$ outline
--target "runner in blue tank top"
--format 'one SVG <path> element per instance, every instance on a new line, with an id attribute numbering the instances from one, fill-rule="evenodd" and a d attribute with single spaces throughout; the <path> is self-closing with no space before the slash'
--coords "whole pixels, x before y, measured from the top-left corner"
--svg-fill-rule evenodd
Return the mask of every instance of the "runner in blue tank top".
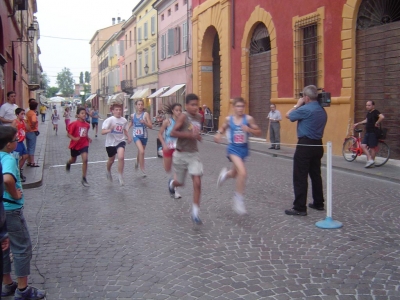
<path id="1" fill-rule="evenodd" d="M 132 122 L 130 123 L 130 127 L 133 127 L 133 140 L 137 147 L 138 151 L 137 158 L 135 164 L 135 170 L 137 170 L 139 165 L 144 177 L 146 176 L 144 162 L 145 149 L 147 144 L 148 135 L 147 134 L 147 128 L 152 129 L 152 123 L 150 117 L 148 113 L 144 111 L 144 104 L 143 100 L 138 100 L 135 102 L 136 108 L 136 112 L 131 116 Z"/>
<path id="2" fill-rule="evenodd" d="M 163 156 L 164 168 L 167 173 L 171 172 L 172 162 L 172 157 L 174 152 L 176 148 L 177 138 L 169 136 L 175 124 L 177 119 L 182 112 L 182 106 L 178 102 L 173 104 L 165 106 L 164 110 L 166 114 L 170 115 L 170 117 L 164 120 L 160 129 L 158 136 L 163 148 Z M 182 197 L 177 191 L 175 187 L 175 195 L 170 195 L 177 199 Z"/>
<path id="3" fill-rule="evenodd" d="M 227 147 L 227 154 L 228 158 L 232 163 L 232 167 L 228 172 L 228 168 L 223 168 L 220 173 L 216 186 L 220 187 L 225 180 L 229 178 L 236 178 L 236 190 L 233 199 L 233 210 L 240 215 L 242 215 L 246 213 L 243 197 L 247 173 L 244 161 L 249 154 L 248 139 L 249 133 L 258 136 L 262 133 L 256 124 L 253 117 L 244 114 L 245 102 L 243 98 L 238 97 L 233 99 L 234 114 L 227 117 L 214 138 L 214 141 L 218 143 L 221 142 L 222 134 L 226 132 L 229 143 Z"/>

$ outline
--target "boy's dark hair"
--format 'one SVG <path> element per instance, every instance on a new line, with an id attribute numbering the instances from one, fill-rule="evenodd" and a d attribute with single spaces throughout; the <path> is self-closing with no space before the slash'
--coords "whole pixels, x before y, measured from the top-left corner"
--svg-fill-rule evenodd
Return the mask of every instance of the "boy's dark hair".
<path id="1" fill-rule="evenodd" d="M 28 103 L 32 103 L 30 102 L 35 101 L 37 100 L 34 98 L 30 98 L 28 101 Z"/>
<path id="2" fill-rule="evenodd" d="M 18 116 L 22 111 L 24 112 L 26 111 L 22 108 L 18 108 L 15 110 L 15 114 Z"/>
<path id="3" fill-rule="evenodd" d="M 87 110 L 83 107 L 78 107 L 77 110 L 76 114 L 79 115 L 79 114 L 82 110 L 86 111 Z"/>
<path id="4" fill-rule="evenodd" d="M 190 101 L 195 100 L 199 100 L 198 96 L 196 94 L 190 93 L 192 94 L 188 94 L 186 97 L 185 103 L 188 104 Z"/>
<path id="5" fill-rule="evenodd" d="M 8 97 L 13 94 L 17 94 L 13 91 L 9 91 L 8 93 L 7 91 L 7 97 Z"/>
<path id="6" fill-rule="evenodd" d="M 11 126 L 4 126 L 0 125 L 0 149 L 3 149 L 7 144 L 8 143 L 13 141 L 15 136 L 17 132 L 17 129 Z"/>
<path id="7" fill-rule="evenodd" d="M 30 110 L 35 110 L 37 108 L 38 104 L 38 102 L 37 102 L 33 100 L 34 101 L 31 101 L 29 102 L 29 106 Z"/>
<path id="8" fill-rule="evenodd" d="M 172 115 L 173 113 L 174 108 L 177 106 L 183 107 L 182 106 L 180 103 L 174 103 L 172 104 L 168 104 L 164 105 L 164 110 L 166 114 L 168 114 Z"/>
<path id="9" fill-rule="evenodd" d="M 110 110 L 114 110 L 115 107 L 121 107 L 119 108 L 123 109 L 123 104 L 121 103 L 115 103 L 111 105 Z"/>
<path id="10" fill-rule="evenodd" d="M 238 103 L 242 103 L 245 104 L 245 100 L 241 97 L 235 97 L 232 102 L 232 103 L 234 106 Z"/>

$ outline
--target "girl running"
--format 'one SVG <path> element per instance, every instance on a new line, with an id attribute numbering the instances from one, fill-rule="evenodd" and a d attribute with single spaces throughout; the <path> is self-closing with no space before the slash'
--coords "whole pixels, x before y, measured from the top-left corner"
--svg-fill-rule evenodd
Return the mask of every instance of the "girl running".
<path id="1" fill-rule="evenodd" d="M 60 117 L 58 113 L 57 114 L 57 110 L 54 110 L 54 112 L 51 117 L 52 122 L 53 126 L 53 130 L 54 130 L 56 135 L 57 135 L 58 129 L 58 122 L 60 119 Z"/>
<path id="2" fill-rule="evenodd" d="M 170 115 L 170 117 L 164 120 L 161 127 L 159 131 L 158 137 L 162 145 L 163 149 L 163 156 L 164 168 L 167 173 L 171 172 L 172 160 L 172 155 L 176 148 L 177 138 L 171 137 L 170 134 L 175 124 L 177 119 L 182 112 L 182 107 L 180 103 L 175 103 L 170 105 L 166 105 L 164 110 L 166 114 Z M 175 187 L 175 191 L 174 198 L 176 199 L 181 198 L 181 195 L 177 192 Z"/>
<path id="3" fill-rule="evenodd" d="M 136 106 L 136 112 L 131 116 L 132 122 L 130 123 L 130 127 L 133 127 L 133 140 L 137 147 L 138 151 L 137 158 L 135 164 L 135 170 L 137 170 L 139 165 L 144 177 L 146 177 L 144 162 L 145 148 L 147 144 L 148 137 L 147 128 L 152 129 L 152 123 L 150 117 L 148 113 L 144 111 L 144 100 L 136 100 L 135 104 Z"/>
<path id="4" fill-rule="evenodd" d="M 66 130 L 68 131 L 68 125 L 70 124 L 70 120 L 71 116 L 70 109 L 69 107 L 66 107 L 64 112 L 63 116 L 65 119 Z"/>

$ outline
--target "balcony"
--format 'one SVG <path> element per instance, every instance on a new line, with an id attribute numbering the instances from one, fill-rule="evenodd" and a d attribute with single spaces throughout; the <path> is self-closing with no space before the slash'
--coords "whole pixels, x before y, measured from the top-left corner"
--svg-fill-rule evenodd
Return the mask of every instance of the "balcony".
<path id="1" fill-rule="evenodd" d="M 35 73 L 31 74 L 28 74 L 28 87 L 30 91 L 34 91 L 39 89 L 40 87 L 41 78 L 41 74 L 39 73 Z"/>
<path id="2" fill-rule="evenodd" d="M 134 87 L 133 84 L 133 80 L 125 80 L 121 81 L 121 90 L 126 93 L 128 94 L 132 94 L 133 92 Z"/>

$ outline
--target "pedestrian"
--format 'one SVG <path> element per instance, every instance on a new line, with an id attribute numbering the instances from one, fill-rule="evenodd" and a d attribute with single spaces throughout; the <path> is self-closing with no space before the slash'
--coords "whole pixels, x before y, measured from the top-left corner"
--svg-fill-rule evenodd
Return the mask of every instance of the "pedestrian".
<path id="1" fill-rule="evenodd" d="M 292 122 L 298 121 L 297 130 L 298 141 L 295 152 L 293 162 L 293 174 L 294 196 L 293 208 L 285 210 L 286 215 L 292 215 L 307 216 L 307 207 L 308 176 L 311 176 L 313 203 L 308 204 L 308 207 L 318 210 L 324 210 L 324 201 L 322 180 L 321 173 L 321 162 L 324 152 L 322 141 L 324 131 L 327 120 L 327 115 L 323 107 L 321 107 L 317 99 L 318 95 L 318 89 L 313 85 L 309 85 L 304 88 L 302 97 L 298 100 L 296 105 L 286 113 L 286 117 Z"/>
<path id="2" fill-rule="evenodd" d="M 95 130 L 95 137 L 97 137 L 98 132 L 98 128 L 99 112 L 97 108 L 98 107 L 93 106 L 93 107 L 90 113 L 92 120 L 91 118 L 92 126 L 92 130 Z"/>
<path id="3" fill-rule="evenodd" d="M 178 103 L 173 103 L 165 106 L 165 113 L 169 115 L 170 117 L 164 120 L 159 131 L 158 136 L 163 148 L 163 158 L 164 168 L 167 173 L 171 172 L 172 162 L 172 157 L 175 150 L 177 142 L 177 138 L 170 136 L 172 130 L 175 125 L 176 121 L 182 112 L 182 105 Z M 182 197 L 177 191 L 176 187 L 173 196 L 176 200 Z"/>
<path id="4" fill-rule="evenodd" d="M 203 135 L 204 123 L 204 112 L 202 108 L 203 107 L 199 107 L 199 111 L 198 111 L 201 116 L 202 116 L 201 123 L 201 132 Z"/>
<path id="5" fill-rule="evenodd" d="M 369 168 L 373 167 L 375 163 L 376 149 L 378 145 L 378 138 L 376 132 L 384 118 L 384 115 L 379 112 L 379 111 L 375 109 L 375 101 L 367 101 L 366 104 L 367 113 L 366 117 L 363 121 L 354 124 L 353 128 L 361 124 L 366 124 L 366 129 L 365 127 L 366 132 L 361 143 L 361 147 L 363 151 L 367 158 L 367 162 L 366 163 L 365 168 Z"/>
<path id="6" fill-rule="evenodd" d="M 203 117 L 204 124 L 203 129 L 204 127 L 204 132 L 207 133 L 208 131 L 212 131 L 212 114 L 210 109 L 204 103 L 203 107 L 204 115 L 204 119 Z"/>
<path id="7" fill-rule="evenodd" d="M 271 145 L 270 149 L 280 150 L 280 121 L 282 120 L 281 113 L 277 110 L 276 109 L 276 105 L 271 103 L 270 108 L 271 110 L 266 118 L 269 119 L 270 125 L 269 127 L 270 131 L 270 139 Z"/>
<path id="8" fill-rule="evenodd" d="M 90 186 L 86 179 L 88 164 L 88 151 L 89 145 L 92 141 L 88 134 L 89 128 L 90 130 L 90 125 L 85 121 L 86 117 L 86 112 L 85 108 L 77 108 L 77 120 L 73 122 L 69 125 L 67 130 L 68 134 L 67 136 L 71 139 L 69 147 L 71 155 L 70 159 L 66 162 L 66 171 L 69 172 L 72 164 L 76 162 L 78 156 L 81 155 L 82 161 L 82 178 L 81 182 L 83 186 L 88 187 Z"/>
<path id="9" fill-rule="evenodd" d="M 71 115 L 70 108 L 68 107 L 66 107 L 64 111 L 64 112 L 63 116 L 65 120 L 66 129 L 68 132 L 68 127 L 70 123 L 70 120 L 72 116 Z"/>
<path id="10" fill-rule="evenodd" d="M 35 161 L 34 156 L 36 147 L 37 137 L 39 134 L 38 125 L 38 121 L 36 112 L 38 104 L 36 101 L 30 101 L 29 105 L 30 109 L 26 114 L 27 127 L 28 131 L 26 133 L 26 146 L 28 154 L 28 159 L 27 166 L 32 167 L 39 167 L 39 166 Z"/>
<path id="11" fill-rule="evenodd" d="M 10 248 L 3 252 L 3 276 L 2 297 L 10 296 L 14 294 L 14 299 L 18 300 L 29 299 L 43 299 L 47 293 L 32 286 L 28 286 L 28 277 L 30 274 L 30 263 L 32 256 L 32 246 L 28 228 L 24 217 L 23 210 L 25 201 L 21 183 L 19 179 L 19 170 L 15 158 L 11 154 L 15 149 L 19 140 L 17 134 L 17 130 L 12 127 L 4 127 L 0 129 L 0 159 L 2 167 L 2 174 L 4 182 L 3 203 L 6 214 L 6 220 L 8 235 L 10 243 Z M 13 255 L 14 274 L 17 278 L 17 282 L 13 281 L 11 275 L 11 271 L 10 250 Z"/>
<path id="12" fill-rule="evenodd" d="M 135 171 L 139 166 L 142 172 L 144 178 L 146 176 L 145 167 L 144 162 L 145 150 L 147 143 L 148 137 L 147 128 L 152 129 L 152 123 L 150 117 L 148 113 L 144 111 L 144 104 L 143 100 L 136 100 L 135 104 L 136 106 L 136 112 L 131 115 L 132 123 L 131 121 L 130 127 L 133 127 L 133 141 L 136 145 L 138 150 L 137 157 L 135 164 Z"/>
<path id="13" fill-rule="evenodd" d="M 54 129 L 56 136 L 58 132 L 58 122 L 60 119 L 60 117 L 57 111 L 58 110 L 54 110 L 54 112 L 51 117 L 53 127 L 53 131 Z"/>
<path id="14" fill-rule="evenodd" d="M 27 129 L 28 130 L 26 121 L 25 120 L 25 110 L 21 108 L 17 108 L 15 111 L 16 117 L 18 118 L 13 121 L 12 126 L 17 129 L 17 135 L 19 140 L 15 151 L 16 152 L 18 153 L 19 160 L 19 164 L 20 176 L 21 182 L 25 182 L 26 178 L 23 174 L 23 167 L 28 157 L 28 153 L 24 143 Z"/>
<path id="15" fill-rule="evenodd" d="M 112 182 L 111 168 L 115 160 L 116 154 L 118 158 L 118 178 L 120 186 L 124 185 L 123 175 L 124 167 L 124 157 L 125 152 L 126 140 L 128 140 L 129 145 L 132 141 L 132 140 L 128 132 L 128 122 L 122 115 L 123 107 L 123 103 L 113 103 L 111 107 L 112 116 L 103 121 L 101 134 L 106 136 L 106 140 L 105 145 L 108 156 L 106 176 L 109 181 Z"/>
<path id="16" fill-rule="evenodd" d="M 232 165 L 231 169 L 223 168 L 218 176 L 217 187 L 220 187 L 225 180 L 229 178 L 236 178 L 236 188 L 233 200 L 233 209 L 237 214 L 242 215 L 246 213 L 246 209 L 244 203 L 244 192 L 247 176 L 247 172 L 244 161 L 249 154 L 249 141 L 248 143 L 249 133 L 257 136 L 261 135 L 261 131 L 255 122 L 252 116 L 244 114 L 245 106 L 244 98 L 238 97 L 233 99 L 233 115 L 227 117 L 215 136 L 214 141 L 218 143 L 221 141 L 222 135 L 226 132 L 228 132 L 228 137 L 227 156 Z"/>
<path id="17" fill-rule="evenodd" d="M 15 114 L 15 110 L 19 107 L 15 104 L 16 100 L 16 93 L 13 91 L 11 91 L 7 93 L 7 100 L 0 108 L 0 119 L 1 123 L 5 126 L 11 126 L 11 123 L 17 118 Z"/>
<path id="18" fill-rule="evenodd" d="M 198 112 L 198 105 L 199 99 L 197 95 L 193 94 L 187 94 L 185 104 L 186 111 L 180 114 L 169 136 L 178 138 L 176 148 L 173 154 L 173 164 L 176 175 L 176 179 L 169 179 L 168 186 L 170 195 L 174 195 L 175 191 L 175 187 L 184 186 L 186 174 L 188 171 L 192 178 L 193 184 L 193 202 L 191 214 L 191 218 L 194 224 L 201 226 L 202 222 L 199 216 L 201 188 L 201 177 L 203 173 L 203 166 L 199 156 L 197 141 L 203 140 L 200 134 L 201 123 L 201 116 Z"/>
<path id="19" fill-rule="evenodd" d="M 43 104 L 41 104 L 40 108 L 41 120 L 43 124 L 45 121 L 46 114 L 47 110 L 47 107 Z"/>

